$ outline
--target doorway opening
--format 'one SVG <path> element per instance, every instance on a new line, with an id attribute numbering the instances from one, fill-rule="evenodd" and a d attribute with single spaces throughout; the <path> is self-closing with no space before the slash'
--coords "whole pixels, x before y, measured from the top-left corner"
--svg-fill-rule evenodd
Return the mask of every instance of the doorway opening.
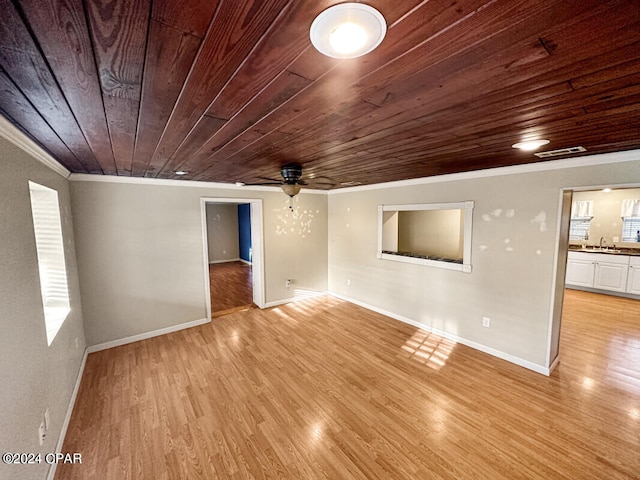
<path id="1" fill-rule="evenodd" d="M 629 324 L 625 324 L 624 305 L 631 303 L 637 308 L 640 292 L 640 238 L 629 234 L 629 223 L 633 223 L 640 210 L 640 184 L 563 189 L 561 193 L 559 220 L 556 273 L 548 355 L 550 371 L 558 364 L 561 344 L 565 341 L 573 345 L 575 338 L 614 338 L 617 330 L 629 330 Z M 640 336 L 640 315 L 632 328 L 634 337 Z M 561 332 L 561 324 L 567 320 L 567 331 Z M 583 311 L 583 304 L 591 306 Z M 564 313 L 563 307 L 570 309 Z M 566 352 L 570 356 L 576 352 Z"/>
<path id="2" fill-rule="evenodd" d="M 264 280 L 262 224 L 262 201 L 257 199 L 202 198 L 201 203 L 203 233 L 205 284 L 207 295 L 207 311 L 210 319 L 226 314 L 247 309 L 256 306 L 264 309 Z"/>

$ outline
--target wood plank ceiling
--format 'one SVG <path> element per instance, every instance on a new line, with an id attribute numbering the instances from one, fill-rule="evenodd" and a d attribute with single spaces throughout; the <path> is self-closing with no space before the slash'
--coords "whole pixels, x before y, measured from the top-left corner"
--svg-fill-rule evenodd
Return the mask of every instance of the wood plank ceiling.
<path id="1" fill-rule="evenodd" d="M 0 112 L 73 172 L 173 179 L 178 169 L 190 172 L 184 179 L 223 182 L 260 182 L 262 177 L 278 177 L 281 165 L 294 161 L 303 165 L 305 179 L 318 188 L 375 183 L 539 161 L 533 154 L 513 150 L 510 145 L 528 136 L 548 138 L 548 150 L 582 145 L 590 154 L 640 148 L 640 2 L 636 0 L 369 0 L 386 18 L 389 32 L 377 50 L 359 59 L 337 60 L 320 55 L 309 42 L 309 27 L 315 16 L 336 0 L 0 0 Z M 325 180 L 314 185 L 314 176 Z"/>

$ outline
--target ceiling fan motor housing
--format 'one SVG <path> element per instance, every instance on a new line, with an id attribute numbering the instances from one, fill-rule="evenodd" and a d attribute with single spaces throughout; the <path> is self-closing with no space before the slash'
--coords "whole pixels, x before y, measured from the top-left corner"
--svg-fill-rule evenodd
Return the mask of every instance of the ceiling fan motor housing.
<path id="1" fill-rule="evenodd" d="M 284 180 L 284 183 L 289 184 L 296 184 L 300 178 L 302 174 L 302 166 L 297 164 L 287 164 L 281 168 L 281 174 Z"/>

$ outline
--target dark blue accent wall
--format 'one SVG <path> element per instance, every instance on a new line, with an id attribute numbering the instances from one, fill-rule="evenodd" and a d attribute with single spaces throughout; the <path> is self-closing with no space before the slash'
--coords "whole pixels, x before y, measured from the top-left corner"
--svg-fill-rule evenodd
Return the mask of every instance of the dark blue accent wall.
<path id="1" fill-rule="evenodd" d="M 251 241 L 251 232 L 250 209 L 250 204 L 238 204 L 238 214 L 239 252 L 240 258 L 251 263 L 251 250 L 252 246 Z"/>

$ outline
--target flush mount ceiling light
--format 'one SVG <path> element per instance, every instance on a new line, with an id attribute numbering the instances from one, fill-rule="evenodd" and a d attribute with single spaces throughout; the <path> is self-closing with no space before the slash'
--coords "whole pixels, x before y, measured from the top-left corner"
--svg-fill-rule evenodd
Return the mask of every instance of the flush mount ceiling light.
<path id="1" fill-rule="evenodd" d="M 528 151 L 532 151 L 537 149 L 544 145 L 550 144 L 550 141 L 545 139 L 538 139 L 536 140 L 530 140 L 517 143 L 513 144 L 512 148 Z"/>
<path id="2" fill-rule="evenodd" d="M 190 172 L 186 171 L 178 170 L 180 171 L 175 171 L 173 172 L 175 175 L 184 176 L 182 175 L 186 175 Z"/>
<path id="3" fill-rule="evenodd" d="M 372 7 L 361 3 L 343 3 L 331 7 L 322 12 L 316 17 L 311 26 L 310 33 L 311 42 L 317 50 L 325 55 L 336 58 L 354 58 L 367 54 L 376 48 L 382 41 L 386 33 L 386 22 L 382 14 Z"/>

